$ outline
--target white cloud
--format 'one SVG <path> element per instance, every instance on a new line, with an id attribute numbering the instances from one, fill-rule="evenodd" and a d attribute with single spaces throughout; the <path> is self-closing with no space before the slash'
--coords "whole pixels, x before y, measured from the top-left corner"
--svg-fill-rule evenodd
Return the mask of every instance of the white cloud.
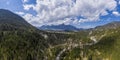
<path id="1" fill-rule="evenodd" d="M 24 15 L 23 18 L 25 18 L 27 21 L 35 26 L 41 26 L 43 23 L 43 21 L 40 21 L 39 17 L 35 16 L 34 16 L 31 14 L 28 13 Z"/>
<path id="2" fill-rule="evenodd" d="M 120 1 L 117 3 L 120 4 Z"/>
<path id="3" fill-rule="evenodd" d="M 22 15 L 26 14 L 23 12 L 14 12 L 17 14 Z"/>
<path id="4" fill-rule="evenodd" d="M 23 3 L 25 3 L 29 1 L 30 0 L 22 0 Z"/>
<path id="5" fill-rule="evenodd" d="M 120 16 L 120 13 L 116 11 L 113 11 L 112 14 L 116 16 Z"/>
<path id="6" fill-rule="evenodd" d="M 77 23 L 75 22 L 79 23 L 84 22 L 95 21 L 99 20 L 100 16 L 103 16 L 109 14 L 106 10 L 113 11 L 111 10 L 115 10 L 117 4 L 115 0 L 36 0 L 36 5 L 29 4 L 28 6 L 28 4 L 24 4 L 23 6 L 25 10 L 28 10 L 32 8 L 32 9 L 38 13 L 36 14 L 38 15 L 34 16 L 33 15 L 31 19 L 29 17 L 30 17 L 32 16 L 28 16 L 25 15 L 26 20 L 28 19 L 32 21 L 30 22 L 31 24 L 33 20 L 39 23 L 41 23 L 37 25 L 50 24 L 59 24 L 66 23 L 64 24 Z M 84 17 L 80 19 L 78 19 L 76 20 L 77 17 Z"/>
<path id="7" fill-rule="evenodd" d="M 29 9 L 34 7 L 34 5 L 30 4 L 31 5 L 25 4 L 23 6 L 25 10 L 29 10 Z"/>

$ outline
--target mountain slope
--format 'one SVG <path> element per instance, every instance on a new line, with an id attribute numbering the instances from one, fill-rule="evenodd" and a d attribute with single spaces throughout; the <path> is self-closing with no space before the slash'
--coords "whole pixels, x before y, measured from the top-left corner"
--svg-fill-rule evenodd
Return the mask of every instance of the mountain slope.
<path id="1" fill-rule="evenodd" d="M 2 9 L 0 9 L 0 30 L 10 30 L 10 29 L 14 30 L 25 29 L 23 30 L 28 29 L 32 29 L 34 27 L 28 23 L 22 18 L 19 16 L 15 14 L 10 11 Z"/>
<path id="2" fill-rule="evenodd" d="M 102 26 L 98 26 L 94 29 L 114 29 L 120 27 L 120 21 L 113 21 L 113 22 L 106 24 Z"/>
<path id="3" fill-rule="evenodd" d="M 10 11 L 2 9 L 0 9 L 0 60 L 32 60 L 41 59 L 39 60 L 44 59 L 41 57 L 45 57 L 43 55 L 42 49 L 43 50 L 47 47 L 48 47 L 47 43 L 45 42 L 45 38 L 41 35 L 45 32 L 39 31 L 34 27 L 28 23 L 22 18 L 19 16 L 15 14 Z"/>
<path id="4" fill-rule="evenodd" d="M 112 22 L 102 26 L 89 30 L 86 35 L 83 36 L 85 36 L 89 38 L 88 40 L 94 39 L 92 40 L 96 42 L 96 41 L 98 42 L 92 45 L 87 45 L 86 47 L 82 48 L 84 50 L 80 51 L 82 49 L 78 47 L 73 49 L 72 52 L 70 52 L 66 55 L 72 57 L 75 59 L 76 58 L 80 58 L 81 56 L 81 59 L 94 60 L 116 60 L 120 59 L 120 55 L 119 57 L 120 51 L 119 52 L 120 46 L 120 23 L 119 21 L 115 22 L 117 21 L 113 22 Z M 71 60 L 73 59 L 68 59 L 68 57 L 66 57 L 66 60 Z M 78 52 L 80 53 L 78 54 L 74 52 Z M 83 41 L 87 39 L 85 39 L 81 38 L 83 39 Z M 80 52 L 83 52 L 83 54 L 81 53 Z M 79 36 L 80 36 L 80 35 L 78 32 Z M 89 40 L 88 43 L 90 43 Z M 81 54 L 83 55 L 78 55 Z M 84 34 L 80 34 L 82 35 Z"/>

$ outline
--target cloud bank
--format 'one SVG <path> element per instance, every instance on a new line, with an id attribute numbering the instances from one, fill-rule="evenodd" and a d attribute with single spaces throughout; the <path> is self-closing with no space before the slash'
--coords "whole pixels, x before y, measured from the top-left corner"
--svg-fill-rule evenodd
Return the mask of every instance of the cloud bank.
<path id="1" fill-rule="evenodd" d="M 55 24 L 53 25 L 64 24 L 62 23 L 67 24 L 79 24 L 85 22 L 91 22 L 100 20 L 100 17 L 103 16 L 110 14 L 107 12 L 110 11 L 114 11 L 116 9 L 117 3 L 115 0 L 36 0 L 36 4 L 28 4 L 24 3 L 25 2 L 27 2 L 27 0 L 24 0 L 24 1 L 23 4 L 24 9 L 27 11 L 31 9 L 35 11 L 38 14 L 34 15 L 33 15 L 29 13 L 24 14 L 23 16 L 27 21 L 36 26 L 47 25 Z M 118 13 L 114 12 L 112 13 L 118 15 Z"/>
<path id="2" fill-rule="evenodd" d="M 120 13 L 116 11 L 113 11 L 112 14 L 116 16 L 120 16 Z"/>

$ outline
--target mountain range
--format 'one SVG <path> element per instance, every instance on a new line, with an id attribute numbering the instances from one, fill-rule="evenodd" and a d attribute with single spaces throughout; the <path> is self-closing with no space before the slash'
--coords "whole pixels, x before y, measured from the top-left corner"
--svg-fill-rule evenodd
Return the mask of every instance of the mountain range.
<path id="1" fill-rule="evenodd" d="M 83 30 L 81 27 L 81 29 L 74 27 L 76 26 L 69 25 L 62 24 L 58 25 L 44 25 L 38 28 L 42 30 L 47 30 L 60 31 L 76 31 Z"/>

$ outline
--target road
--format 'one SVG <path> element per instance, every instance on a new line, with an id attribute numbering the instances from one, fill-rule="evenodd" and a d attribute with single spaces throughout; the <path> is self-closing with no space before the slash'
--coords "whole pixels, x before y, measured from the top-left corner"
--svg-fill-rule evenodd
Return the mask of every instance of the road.
<path id="1" fill-rule="evenodd" d="M 94 38 L 92 38 L 90 39 L 94 42 L 84 44 L 80 43 L 82 44 L 73 44 L 75 43 L 69 44 L 69 46 L 68 47 L 63 49 L 63 50 L 60 51 L 55 60 L 60 60 L 62 54 L 68 50 L 70 50 L 76 47 L 80 46 L 80 48 L 83 48 L 83 46 L 90 46 L 97 43 L 99 41 Z"/>

